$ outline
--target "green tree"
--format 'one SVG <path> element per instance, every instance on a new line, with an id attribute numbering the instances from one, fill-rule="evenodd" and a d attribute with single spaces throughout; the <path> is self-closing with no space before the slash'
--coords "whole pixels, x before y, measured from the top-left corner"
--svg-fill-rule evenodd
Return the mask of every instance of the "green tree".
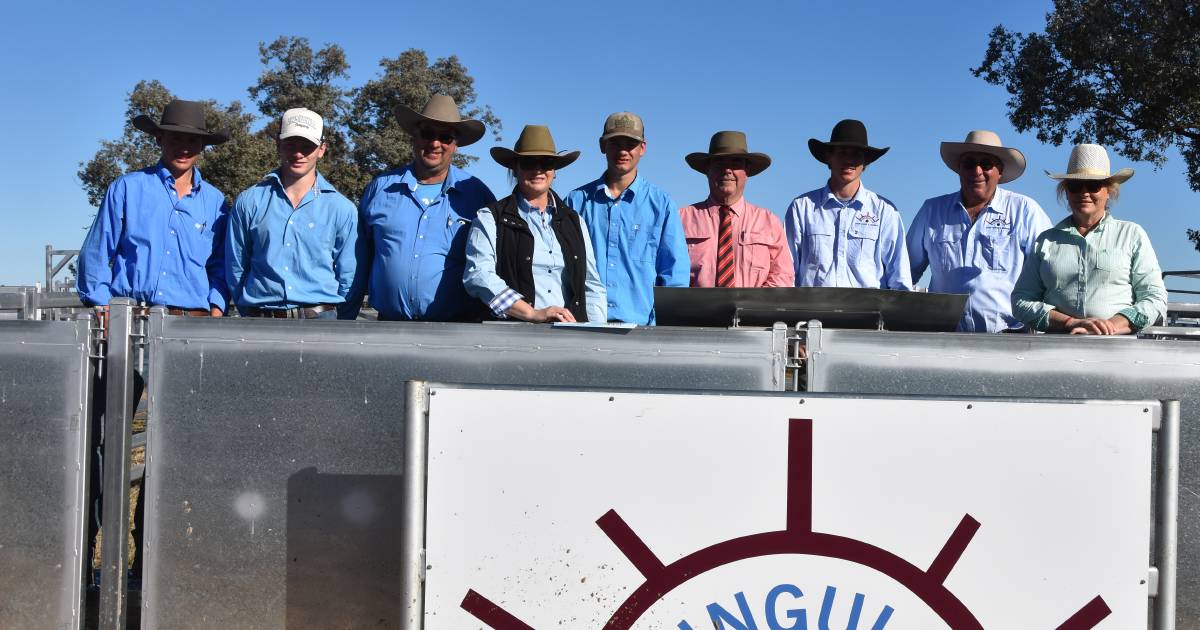
<path id="1" fill-rule="evenodd" d="M 258 181 L 278 164 L 274 146 L 281 113 L 292 107 L 308 107 L 323 116 L 328 149 L 320 171 L 342 192 L 355 201 L 372 177 L 383 170 L 409 162 L 412 156 L 410 138 L 397 126 L 392 111 L 400 103 L 419 110 L 433 93 L 446 93 L 455 98 L 467 116 L 482 120 L 499 140 L 501 123 L 488 106 L 478 105 L 472 77 L 454 55 L 431 62 L 425 52 L 411 48 L 395 58 L 381 59 L 382 74 L 357 89 L 347 88 L 349 65 L 342 47 L 330 43 L 315 52 L 306 38 L 280 37 L 269 44 L 260 42 L 258 53 L 263 69 L 256 83 L 247 89 L 257 113 L 246 110 L 238 100 L 226 106 L 206 100 L 208 122 L 212 127 L 230 130 L 230 142 L 206 150 L 199 163 L 205 178 L 231 197 Z M 160 81 L 140 81 L 129 94 L 126 121 L 122 136 L 115 140 L 102 140 L 95 156 L 80 165 L 78 175 L 92 205 L 99 205 L 108 186 L 124 173 L 156 163 L 160 152 L 152 137 L 134 128 L 130 121 L 141 113 L 157 119 L 173 95 Z M 455 155 L 455 163 L 463 167 L 478 158 L 462 153 Z"/>
<path id="2" fill-rule="evenodd" d="M 1046 16 L 1045 33 L 1022 34 L 998 25 L 991 33 L 983 62 L 971 72 L 989 83 L 1007 88 L 1010 121 L 1020 131 L 1036 130 L 1039 140 L 1055 144 L 1097 142 L 1132 160 L 1151 162 L 1157 168 L 1165 164 L 1167 150 L 1175 146 L 1184 157 L 1189 187 L 1200 192 L 1200 3 L 1195 0 L 1054 0 L 1054 10 Z M 1189 230 L 1188 236 L 1200 250 L 1200 231 Z"/>

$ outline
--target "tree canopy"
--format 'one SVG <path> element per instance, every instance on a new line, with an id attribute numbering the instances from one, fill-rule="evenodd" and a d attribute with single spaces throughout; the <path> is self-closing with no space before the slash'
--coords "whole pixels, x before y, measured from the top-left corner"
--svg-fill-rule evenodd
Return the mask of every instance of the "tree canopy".
<path id="1" fill-rule="evenodd" d="M 324 117 L 324 132 L 329 148 L 320 165 L 321 172 L 344 195 L 355 201 L 372 177 L 382 171 L 411 161 L 411 139 L 397 124 L 392 112 L 400 103 L 419 111 L 431 95 L 442 92 L 456 98 L 465 116 L 481 120 L 499 141 L 501 122 L 486 105 L 478 105 L 473 78 L 454 55 L 431 62 L 425 52 L 414 48 L 380 61 L 380 73 L 360 87 L 348 87 L 349 65 L 342 47 L 330 43 L 315 52 L 306 38 L 280 37 L 269 44 L 260 42 L 258 53 L 263 69 L 256 83 L 246 90 L 256 112 L 249 111 L 237 100 L 225 105 L 212 100 L 204 101 L 209 128 L 229 129 L 230 141 L 206 150 L 199 162 L 204 178 L 232 197 L 278 166 L 274 140 L 278 133 L 280 114 L 292 107 L 307 107 Z M 175 97 L 165 84 L 156 80 L 142 80 L 128 94 L 124 129 L 120 139 L 100 141 L 100 148 L 90 160 L 81 163 L 78 175 L 91 204 L 98 207 L 109 185 L 122 174 L 154 164 L 160 155 L 153 137 L 132 127 L 131 119 L 143 113 L 158 120 L 166 104 Z M 460 152 L 455 154 L 455 164 L 462 167 L 479 158 Z"/>
<path id="2" fill-rule="evenodd" d="M 1009 91 L 1009 119 L 1019 131 L 1036 130 L 1038 140 L 1055 144 L 1093 142 L 1106 146 L 1126 158 L 1162 166 L 1172 145 L 1183 155 L 1189 187 L 1200 192 L 1200 3 L 1196 0 L 1055 0 L 1053 11 L 1046 16 L 1045 33 L 1022 34 L 998 25 L 991 33 L 983 61 L 972 74 Z M 1188 230 L 1189 237 L 1200 250 L 1200 231 Z"/>

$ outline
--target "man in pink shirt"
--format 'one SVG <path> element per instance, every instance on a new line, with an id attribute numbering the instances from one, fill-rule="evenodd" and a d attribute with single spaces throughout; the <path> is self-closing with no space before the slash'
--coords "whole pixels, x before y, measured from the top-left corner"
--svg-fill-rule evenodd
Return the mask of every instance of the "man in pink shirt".
<path id="1" fill-rule="evenodd" d="M 748 152 L 745 133 L 737 131 L 722 131 L 712 135 L 708 153 L 691 153 L 685 158 L 690 167 L 707 175 L 710 193 L 706 200 L 681 209 L 680 213 L 691 263 L 690 285 L 694 287 L 792 287 L 794 283 L 794 268 L 781 220 L 768 210 L 751 204 L 742 197 L 748 178 L 760 173 L 770 166 L 771 160 L 766 154 Z"/>

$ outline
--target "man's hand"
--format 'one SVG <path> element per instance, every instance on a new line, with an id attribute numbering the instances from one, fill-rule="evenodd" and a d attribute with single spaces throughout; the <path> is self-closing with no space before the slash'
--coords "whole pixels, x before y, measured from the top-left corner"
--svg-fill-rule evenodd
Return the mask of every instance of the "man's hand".
<path id="1" fill-rule="evenodd" d="M 107 341 L 109 324 L 109 308 L 106 304 L 102 306 L 94 306 L 93 309 L 98 322 L 102 329 L 102 339 Z"/>
<path id="2" fill-rule="evenodd" d="M 210 305 L 210 317 L 223 317 L 223 310 L 219 307 L 214 305 Z"/>

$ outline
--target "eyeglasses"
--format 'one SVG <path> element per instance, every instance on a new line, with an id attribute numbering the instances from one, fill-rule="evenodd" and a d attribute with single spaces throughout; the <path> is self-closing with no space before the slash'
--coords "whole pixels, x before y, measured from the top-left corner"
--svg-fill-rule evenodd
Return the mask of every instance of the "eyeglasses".
<path id="1" fill-rule="evenodd" d="M 1085 190 L 1089 193 L 1096 193 L 1106 186 L 1105 182 L 1101 180 L 1070 180 L 1066 181 L 1066 189 L 1072 193 L 1079 193 Z"/>
<path id="2" fill-rule="evenodd" d="M 960 168 L 970 171 L 972 171 L 978 166 L 982 171 L 986 172 L 999 167 L 999 163 L 994 160 L 986 158 L 979 159 L 969 158 L 964 158 L 960 163 Z"/>
<path id="3" fill-rule="evenodd" d="M 546 171 L 554 169 L 554 159 L 549 157 L 519 157 L 517 163 L 519 169 L 527 171 Z"/>
<path id="4" fill-rule="evenodd" d="M 429 141 L 436 139 L 443 144 L 453 144 L 456 140 L 456 134 L 452 131 L 435 129 L 428 127 L 422 127 L 417 133 L 422 140 Z"/>

